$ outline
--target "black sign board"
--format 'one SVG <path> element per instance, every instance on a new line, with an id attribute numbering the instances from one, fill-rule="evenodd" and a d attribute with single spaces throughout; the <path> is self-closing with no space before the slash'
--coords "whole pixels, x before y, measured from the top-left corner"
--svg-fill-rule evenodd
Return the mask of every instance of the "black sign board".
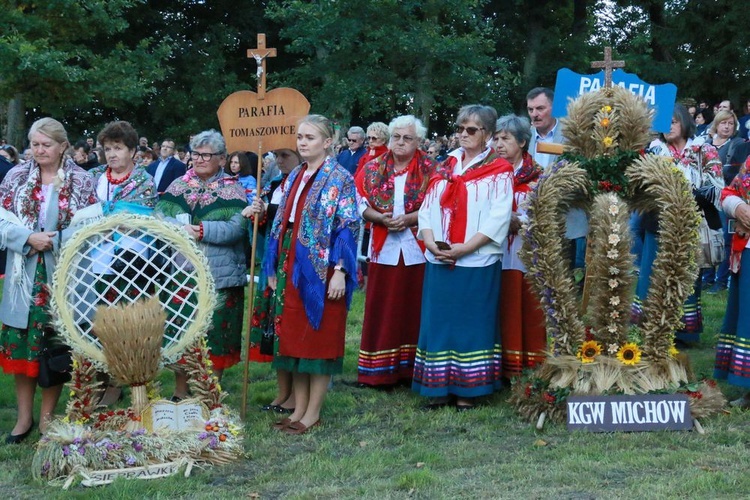
<path id="1" fill-rule="evenodd" d="M 571 396 L 567 398 L 567 408 L 568 412 L 567 423 L 568 430 L 580 430 L 594 432 L 681 430 L 690 430 L 693 426 L 693 420 L 690 411 L 688 396 L 684 394 L 651 394 L 653 395 L 583 396 Z"/>

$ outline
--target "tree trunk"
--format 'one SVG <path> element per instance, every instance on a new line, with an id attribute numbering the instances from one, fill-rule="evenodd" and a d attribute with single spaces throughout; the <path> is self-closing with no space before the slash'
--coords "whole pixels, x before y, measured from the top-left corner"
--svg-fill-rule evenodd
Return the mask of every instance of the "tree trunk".
<path id="1" fill-rule="evenodd" d="M 660 1 L 652 1 L 648 8 L 648 14 L 651 25 L 651 46 L 654 60 L 662 62 L 673 62 L 674 60 L 669 50 L 665 45 L 661 43 L 661 39 L 662 35 L 667 28 L 667 24 L 665 14 L 664 2 Z"/>
<path id="2" fill-rule="evenodd" d="M 588 0 L 574 0 L 573 19 L 571 28 L 571 32 L 574 37 L 585 34 L 586 30 L 588 14 Z"/>
<path id="3" fill-rule="evenodd" d="M 523 65 L 523 85 L 522 89 L 524 93 L 540 85 L 537 81 L 537 58 L 539 50 L 541 46 L 541 40 L 543 31 L 540 23 L 536 20 L 530 19 L 528 25 L 528 34 L 526 54 Z M 526 103 L 524 98 L 523 105 L 525 106 Z"/>
<path id="4" fill-rule="evenodd" d="M 434 64 L 432 60 L 428 60 L 419 68 L 419 78 L 415 98 L 416 112 L 423 123 L 425 127 L 429 128 L 431 110 L 435 101 L 431 79 L 434 77 L 433 72 Z"/>
<path id="5" fill-rule="evenodd" d="M 7 132 L 6 139 L 7 143 L 13 145 L 21 154 L 25 146 L 25 132 L 26 128 L 25 119 L 25 109 L 22 94 L 18 93 L 12 100 L 8 101 L 7 110 Z"/>

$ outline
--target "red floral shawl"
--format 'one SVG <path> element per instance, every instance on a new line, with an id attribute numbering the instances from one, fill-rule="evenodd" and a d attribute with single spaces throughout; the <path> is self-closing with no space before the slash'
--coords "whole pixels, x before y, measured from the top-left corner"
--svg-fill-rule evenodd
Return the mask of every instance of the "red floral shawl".
<path id="1" fill-rule="evenodd" d="M 361 171 L 365 164 L 375 159 L 388 152 L 388 147 L 384 145 L 380 146 L 377 146 L 373 148 L 369 148 L 367 152 L 359 159 L 358 166 L 355 175 Z"/>
<path id="2" fill-rule="evenodd" d="M 514 174 L 514 194 L 512 208 L 512 212 L 518 212 L 518 205 L 515 193 L 528 193 L 532 188 L 532 183 L 536 182 L 542 172 L 542 167 L 534 161 L 532 156 L 528 152 L 524 152 L 522 158 L 522 163 L 520 169 Z M 508 248 L 510 249 L 516 234 L 508 233 Z"/>
<path id="3" fill-rule="evenodd" d="M 435 162 L 424 152 L 418 149 L 406 169 L 399 173 L 395 173 L 393 154 L 389 151 L 364 165 L 356 175 L 355 182 L 359 195 L 367 199 L 371 207 L 380 213 L 393 212 L 394 180 L 397 175 L 407 175 L 404 191 L 404 197 L 405 213 L 409 214 L 418 210 L 423 202 L 429 180 L 435 169 Z M 388 232 L 387 228 L 380 224 L 374 224 L 371 235 L 373 242 L 373 256 L 377 257 L 385 242 Z M 411 228 L 414 233 L 417 228 Z"/>
<path id="4" fill-rule="evenodd" d="M 542 172 L 541 166 L 534 161 L 532 157 L 528 152 L 524 152 L 523 155 L 521 168 L 514 174 L 514 192 L 529 192 L 532 188 L 531 184 L 536 181 Z M 513 211 L 517 213 L 518 207 L 514 196 L 513 207 Z"/>
<path id="5" fill-rule="evenodd" d="M 747 171 L 750 166 L 750 159 L 749 157 L 741 168 L 738 174 L 733 180 L 730 185 L 722 190 L 721 197 L 721 201 L 730 196 L 738 196 L 746 203 L 750 203 L 750 172 Z M 743 251 L 747 245 L 750 235 L 742 237 L 736 232 L 732 236 L 732 240 L 729 264 L 730 271 L 735 273 L 739 272 L 741 257 Z"/>

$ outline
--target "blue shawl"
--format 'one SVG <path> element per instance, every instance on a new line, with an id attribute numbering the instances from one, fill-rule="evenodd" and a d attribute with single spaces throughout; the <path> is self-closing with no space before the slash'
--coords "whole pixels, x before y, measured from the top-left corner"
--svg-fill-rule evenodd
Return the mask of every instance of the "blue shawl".
<path id="1" fill-rule="evenodd" d="M 357 268 L 356 247 L 360 220 L 356 207 L 354 177 L 331 157 L 327 157 L 320 168 L 304 202 L 301 220 L 296 220 L 297 237 L 294 241 L 296 256 L 292 273 L 292 285 L 298 290 L 309 321 L 314 328 L 318 329 L 322 319 L 328 269 L 342 260 L 344 267 L 348 272 L 346 278 L 346 304 L 349 309 L 353 293 L 357 285 L 356 272 Z M 290 173 L 283 186 L 283 194 L 270 233 L 262 270 L 271 277 L 276 274 L 280 252 L 281 230 L 286 204 L 295 202 L 288 194 L 299 174 L 307 168 L 307 163 L 303 163 Z"/>

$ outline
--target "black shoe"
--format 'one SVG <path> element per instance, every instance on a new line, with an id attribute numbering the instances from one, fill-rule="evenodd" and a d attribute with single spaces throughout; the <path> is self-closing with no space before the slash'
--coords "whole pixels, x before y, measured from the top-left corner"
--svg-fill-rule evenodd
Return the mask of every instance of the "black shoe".
<path id="1" fill-rule="evenodd" d="M 706 293 L 712 295 L 717 294 L 727 289 L 727 285 L 722 283 L 716 282 Z"/>
<path id="2" fill-rule="evenodd" d="M 19 444 L 25 440 L 31 433 L 35 426 L 35 423 L 32 418 L 32 422 L 29 428 L 23 434 L 15 435 L 9 434 L 6 439 L 6 444 Z"/>
<path id="3" fill-rule="evenodd" d="M 284 408 L 283 406 L 279 405 L 273 405 L 275 406 L 271 409 L 276 413 L 283 414 L 290 414 L 294 413 L 295 409 L 296 408 Z"/>
<path id="4" fill-rule="evenodd" d="M 424 411 L 432 411 L 441 409 L 447 407 L 451 406 L 455 403 L 451 398 L 436 398 L 431 400 L 426 404 L 422 405 L 421 408 Z"/>

